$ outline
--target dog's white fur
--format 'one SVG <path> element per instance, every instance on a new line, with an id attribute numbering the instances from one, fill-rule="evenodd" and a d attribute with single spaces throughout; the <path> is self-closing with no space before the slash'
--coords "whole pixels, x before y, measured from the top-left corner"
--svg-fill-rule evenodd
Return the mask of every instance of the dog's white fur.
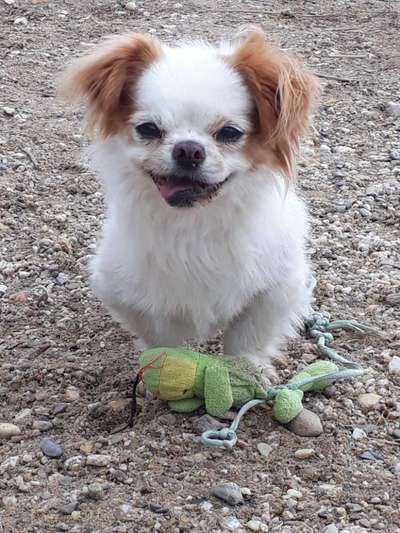
<path id="1" fill-rule="evenodd" d="M 142 340 L 144 346 L 179 346 L 189 339 L 210 337 L 222 328 L 226 353 L 245 356 L 258 365 L 269 366 L 284 339 L 293 335 L 310 307 L 311 290 L 309 285 L 310 273 L 305 251 L 308 228 L 305 206 L 291 185 L 289 189 L 279 172 L 266 163 L 253 166 L 244 149 L 253 104 L 251 95 L 240 75 L 224 61 L 222 53 L 229 54 L 229 47 L 217 48 L 202 44 L 190 44 L 175 48 L 163 47 L 163 56 L 143 72 L 135 86 L 135 110 L 129 120 L 131 127 L 130 136 L 117 134 L 94 144 L 91 150 L 93 165 L 103 182 L 106 194 L 107 216 L 99 247 L 91 265 L 93 288 L 114 317 Z M 171 150 L 176 142 L 191 139 L 204 145 L 207 155 L 204 172 L 208 182 L 217 183 L 233 173 L 232 178 L 222 186 L 218 195 L 205 205 L 182 208 L 172 207 L 165 202 L 146 171 L 170 172 L 172 167 Z M 209 133 L 209 125 L 222 117 L 246 130 L 245 136 L 237 145 L 221 148 Z M 162 125 L 167 133 L 163 142 L 156 145 L 143 142 L 135 133 L 134 125 L 150 120 Z"/>

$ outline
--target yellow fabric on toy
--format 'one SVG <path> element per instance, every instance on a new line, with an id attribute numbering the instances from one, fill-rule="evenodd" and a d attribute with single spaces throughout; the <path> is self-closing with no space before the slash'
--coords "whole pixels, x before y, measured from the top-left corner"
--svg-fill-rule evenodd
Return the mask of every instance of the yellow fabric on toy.
<path id="1" fill-rule="evenodd" d="M 193 397 L 192 389 L 195 378 L 197 365 L 195 363 L 170 355 L 165 359 L 162 371 L 160 375 L 159 398 L 163 400 L 178 400 Z"/>

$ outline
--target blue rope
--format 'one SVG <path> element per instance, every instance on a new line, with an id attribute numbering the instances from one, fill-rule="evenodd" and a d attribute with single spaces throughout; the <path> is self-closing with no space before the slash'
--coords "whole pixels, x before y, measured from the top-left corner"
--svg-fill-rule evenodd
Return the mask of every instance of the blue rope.
<path id="1" fill-rule="evenodd" d="M 331 360 L 342 364 L 344 368 L 322 375 L 310 377 L 297 382 L 273 387 L 267 391 L 267 398 L 263 400 L 258 399 L 249 401 L 239 410 L 230 426 L 219 430 L 209 430 L 202 433 L 201 438 L 202 443 L 209 446 L 223 447 L 227 449 L 231 449 L 237 444 L 237 436 L 236 432 L 242 417 L 248 410 L 257 405 L 273 400 L 281 389 L 286 388 L 293 390 L 300 389 L 307 385 L 323 380 L 333 381 L 340 380 L 351 379 L 364 373 L 360 365 L 340 355 L 332 348 L 328 346 L 335 339 L 330 331 L 347 330 L 363 333 L 375 330 L 365 325 L 352 320 L 340 320 L 331 322 L 328 313 L 314 312 L 306 321 L 309 331 L 310 336 L 316 340 L 317 347 L 322 355 Z"/>

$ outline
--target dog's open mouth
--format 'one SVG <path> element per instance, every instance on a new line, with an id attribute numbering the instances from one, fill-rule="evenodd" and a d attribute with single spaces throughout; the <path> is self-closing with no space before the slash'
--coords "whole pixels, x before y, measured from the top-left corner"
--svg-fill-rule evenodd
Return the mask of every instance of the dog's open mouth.
<path id="1" fill-rule="evenodd" d="M 209 201 L 216 195 L 221 187 L 230 177 L 221 182 L 212 184 L 199 180 L 188 177 L 171 175 L 163 176 L 150 174 L 161 195 L 168 204 L 175 207 L 189 207 L 196 203 Z"/>

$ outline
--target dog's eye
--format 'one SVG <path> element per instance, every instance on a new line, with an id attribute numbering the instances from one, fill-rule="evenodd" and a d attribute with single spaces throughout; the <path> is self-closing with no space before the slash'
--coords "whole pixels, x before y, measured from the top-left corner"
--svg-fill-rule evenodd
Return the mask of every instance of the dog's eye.
<path id="1" fill-rule="evenodd" d="M 162 136 L 162 132 L 155 123 L 151 122 L 147 122 L 139 125 L 135 128 L 137 132 L 142 138 L 147 139 L 160 139 Z"/>
<path id="2" fill-rule="evenodd" d="M 221 142 L 230 143 L 238 141 L 243 135 L 243 131 L 235 127 L 231 126 L 224 126 L 219 130 L 217 131 L 216 136 L 217 141 Z"/>

